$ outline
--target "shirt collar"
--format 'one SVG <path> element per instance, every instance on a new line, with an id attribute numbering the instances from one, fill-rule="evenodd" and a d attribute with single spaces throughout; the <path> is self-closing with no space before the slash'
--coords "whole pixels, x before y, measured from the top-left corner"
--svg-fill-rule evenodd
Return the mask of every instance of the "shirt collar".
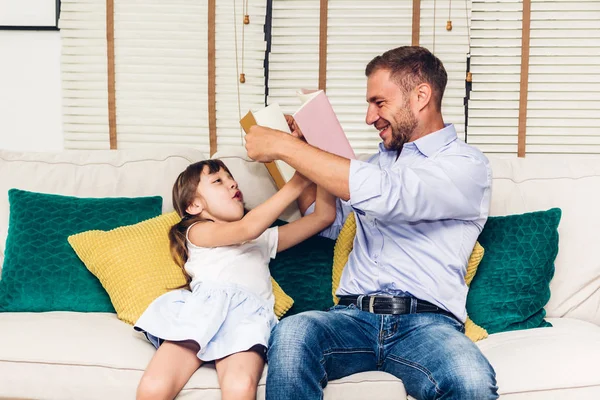
<path id="1" fill-rule="evenodd" d="M 424 136 L 413 142 L 406 143 L 415 146 L 421 153 L 427 157 L 430 157 L 438 152 L 443 147 L 449 144 L 457 139 L 457 134 L 453 124 L 445 124 L 444 128 Z M 379 143 L 379 151 L 383 152 L 387 151 L 383 145 L 383 143 Z"/>

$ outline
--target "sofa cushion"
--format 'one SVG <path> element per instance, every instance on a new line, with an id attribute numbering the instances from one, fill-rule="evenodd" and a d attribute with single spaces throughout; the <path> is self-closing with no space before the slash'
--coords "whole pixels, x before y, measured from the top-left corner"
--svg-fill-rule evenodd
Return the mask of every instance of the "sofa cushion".
<path id="1" fill-rule="evenodd" d="M 598 157 L 588 157 L 584 155 L 553 155 L 551 156 L 529 155 L 525 158 L 510 157 L 498 155 L 489 155 L 493 173 L 493 184 L 490 214 L 496 216 L 508 215 L 560 207 L 562 211 L 561 221 L 558 229 L 560 238 L 558 255 L 555 262 L 555 275 L 550 285 L 551 296 L 546 308 L 548 317 L 567 317 L 583 319 L 600 325 L 600 263 L 600 249 L 597 232 L 600 221 L 600 161 Z"/>
<path id="2" fill-rule="evenodd" d="M 333 258 L 333 249 L 335 242 L 330 239 L 318 236 L 313 236 L 305 241 L 279 253 L 276 258 L 271 260 L 269 266 L 273 278 L 280 284 L 284 291 L 294 299 L 294 304 L 285 316 L 287 316 L 310 310 L 325 310 L 333 305 L 331 294 L 331 266 Z M 286 223 L 277 220 L 276 224 Z"/>
<path id="3" fill-rule="evenodd" d="M 560 209 L 556 208 L 549 210 L 502 217 L 490 217 L 487 222 L 478 240 L 487 251 L 471 284 L 467 298 L 467 310 L 472 320 L 490 333 L 547 326 L 544 320 L 545 312 L 544 307 L 550 297 L 550 289 L 549 284 L 554 274 L 554 263 L 558 250 L 558 234 L 557 230 L 561 215 Z"/>
<path id="4" fill-rule="evenodd" d="M 160 214 L 162 203 L 161 196 L 133 198 L 82 198 L 38 193 L 12 189 L 9 191 L 10 211 L 9 232 L 6 245 L 6 252 L 0 285 L 0 311 L 57 311 L 110 312 L 114 311 L 109 298 L 99 281 L 86 268 L 67 242 L 67 236 L 92 229 L 112 229 L 121 225 L 133 224 Z"/>
<path id="5" fill-rule="evenodd" d="M 69 236 L 68 242 L 90 272 L 97 277 L 108 294 L 119 318 L 125 322 L 133 325 L 153 300 L 170 290 L 186 284 L 186 280 L 181 268 L 171 259 L 168 234 L 170 227 L 181 220 L 175 211 L 132 225 L 118 227 L 110 231 L 92 230 Z"/>
<path id="6" fill-rule="evenodd" d="M 185 276 L 181 268 L 176 264 L 171 255 L 168 233 L 172 226 L 181 220 L 175 211 L 132 225 L 119 227 L 110 231 L 92 230 L 69 236 L 68 241 L 89 270 L 99 279 L 109 296 L 119 318 L 125 322 L 133 325 L 154 299 L 161 295 L 186 284 Z M 293 304 L 293 300 L 273 280 L 272 284 L 275 301 L 274 309 L 277 316 L 281 317 Z"/>
<path id="7" fill-rule="evenodd" d="M 499 390 L 502 399 L 600 399 L 600 327 L 585 321 L 567 318 L 552 318 L 547 320 L 554 326 L 550 328 L 542 328 L 491 334 L 487 339 L 477 343 L 496 371 Z"/>
<path id="8" fill-rule="evenodd" d="M 0 398 L 91 399 L 134 399 L 137 385 L 148 363 L 155 352 L 154 347 L 130 326 L 119 320 L 114 314 L 98 313 L 51 312 L 47 313 L 0 313 L 0 343 L 10 343 L 10 346 L 2 346 L 0 352 Z M 325 390 L 325 400 L 376 398 L 380 400 L 405 399 L 406 395 L 401 381 L 386 373 L 380 372 L 370 372 L 353 375 L 336 381 L 331 381 Z M 208 364 L 200 368 L 188 382 L 178 398 L 221 399 L 214 365 Z M 265 372 L 259 383 L 258 399 L 264 399 Z"/>

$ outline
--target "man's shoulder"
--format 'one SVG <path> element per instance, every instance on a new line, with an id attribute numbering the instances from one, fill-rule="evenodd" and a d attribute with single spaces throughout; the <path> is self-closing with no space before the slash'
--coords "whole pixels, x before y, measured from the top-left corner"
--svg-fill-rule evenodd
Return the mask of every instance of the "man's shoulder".
<path id="1" fill-rule="evenodd" d="M 441 149 L 437 156 L 440 157 L 450 157 L 461 156 L 470 159 L 478 160 L 486 164 L 489 164 L 489 161 L 486 155 L 480 150 L 476 147 L 467 143 L 460 139 L 458 139 Z"/>

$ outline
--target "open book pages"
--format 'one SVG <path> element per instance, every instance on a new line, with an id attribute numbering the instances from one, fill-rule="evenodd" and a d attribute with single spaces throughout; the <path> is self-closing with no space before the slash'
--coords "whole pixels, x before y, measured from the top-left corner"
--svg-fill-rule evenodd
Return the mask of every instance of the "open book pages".
<path id="1" fill-rule="evenodd" d="M 260 125 L 290 133 L 290 131 L 284 115 L 277 103 L 272 104 L 255 112 L 250 111 L 244 116 L 240 122 L 246 134 L 252 125 Z M 292 177 L 295 171 L 291 166 L 280 160 L 275 160 L 277 161 L 265 164 L 271 176 L 274 180 L 276 185 L 279 189 Z"/>

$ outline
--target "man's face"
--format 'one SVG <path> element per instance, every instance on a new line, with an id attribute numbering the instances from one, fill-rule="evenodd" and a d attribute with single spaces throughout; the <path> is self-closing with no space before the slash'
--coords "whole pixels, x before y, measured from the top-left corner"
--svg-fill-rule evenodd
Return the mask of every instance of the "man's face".
<path id="1" fill-rule="evenodd" d="M 405 142 L 410 141 L 417 126 L 418 122 L 410 106 L 411 102 L 408 94 L 390 78 L 390 71 L 385 69 L 379 69 L 374 72 L 368 77 L 367 84 L 367 96 L 368 108 L 366 118 L 366 124 L 373 125 L 377 129 L 386 149 L 391 150 L 400 150 Z"/>

